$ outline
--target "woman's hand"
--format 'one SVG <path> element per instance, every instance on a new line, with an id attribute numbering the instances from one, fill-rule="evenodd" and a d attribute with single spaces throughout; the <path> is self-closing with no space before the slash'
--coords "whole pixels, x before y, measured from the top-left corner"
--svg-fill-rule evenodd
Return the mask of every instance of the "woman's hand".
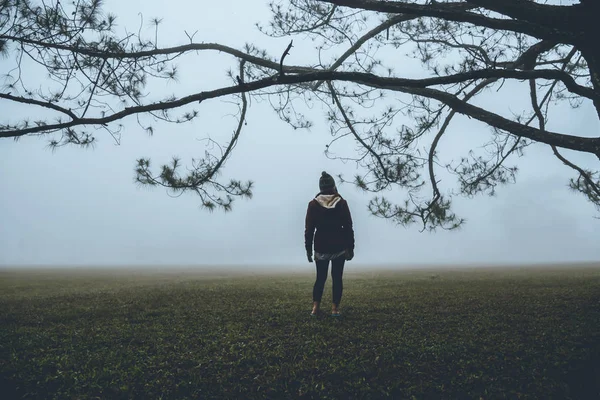
<path id="1" fill-rule="evenodd" d="M 307 258 L 309 263 L 312 263 L 313 261 L 313 257 L 312 252 L 307 252 Z"/>
<path id="2" fill-rule="evenodd" d="M 354 256 L 354 252 L 353 249 L 347 249 L 346 252 L 345 257 L 348 261 L 352 260 Z"/>

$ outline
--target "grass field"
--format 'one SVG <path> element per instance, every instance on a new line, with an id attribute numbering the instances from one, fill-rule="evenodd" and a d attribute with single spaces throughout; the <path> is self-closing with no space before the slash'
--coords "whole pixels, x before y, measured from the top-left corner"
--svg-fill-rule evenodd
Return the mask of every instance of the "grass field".
<path id="1" fill-rule="evenodd" d="M 140 271 L 80 270 L 31 271 L 0 270 L 0 381 L 2 398 L 111 399 L 307 398 L 492 399 L 538 398 L 543 399 L 600 398 L 600 267 L 561 268 L 430 270 L 346 273 L 341 319 L 309 316 L 313 275 L 237 275 L 189 270 Z M 328 279 L 324 299 L 330 300 L 331 287 Z"/>

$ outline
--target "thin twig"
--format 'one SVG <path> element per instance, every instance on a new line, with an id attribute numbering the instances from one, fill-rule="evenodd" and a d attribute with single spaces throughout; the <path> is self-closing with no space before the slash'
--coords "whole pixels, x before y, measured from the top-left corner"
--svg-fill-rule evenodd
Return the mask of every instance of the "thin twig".
<path id="1" fill-rule="evenodd" d="M 284 74 L 283 65 L 285 57 L 288 55 L 290 50 L 293 46 L 293 40 L 291 40 L 289 44 L 283 53 L 280 61 L 279 72 L 282 77 Z"/>

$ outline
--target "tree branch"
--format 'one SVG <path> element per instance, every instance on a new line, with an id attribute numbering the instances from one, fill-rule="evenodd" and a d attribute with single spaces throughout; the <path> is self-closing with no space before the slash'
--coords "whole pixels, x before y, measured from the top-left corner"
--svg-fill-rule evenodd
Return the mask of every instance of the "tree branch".
<path id="1" fill-rule="evenodd" d="M 564 164 L 578 172 L 584 179 L 592 190 L 595 192 L 596 196 L 600 196 L 600 188 L 589 175 L 589 174 L 580 167 L 571 162 L 560 153 L 555 145 L 550 145 L 555 156 Z M 530 89 L 530 98 L 535 117 L 538 119 L 539 128 L 542 132 L 546 130 L 546 121 L 538 102 L 536 82 L 533 79 L 529 81 Z M 567 62 L 564 63 L 561 69 L 563 72 L 567 65 L 568 60 L 573 56 L 574 52 L 573 50 L 569 55 Z"/>
<path id="2" fill-rule="evenodd" d="M 499 115 L 473 105 L 467 103 L 456 96 L 450 94 L 439 90 L 427 88 L 405 88 L 399 91 L 427 97 L 440 101 L 460 113 L 476 119 L 498 129 L 506 131 L 516 136 L 523 137 L 542 143 L 584 152 L 600 155 L 600 139 L 595 137 L 583 137 L 566 135 L 548 131 L 544 131 L 509 120 Z"/>
<path id="3" fill-rule="evenodd" d="M 412 14 L 421 17 L 428 17 L 439 18 L 451 21 L 471 23 L 478 26 L 487 27 L 492 29 L 524 33 L 542 39 L 575 40 L 577 36 L 569 32 L 561 31 L 551 26 L 544 26 L 516 20 L 493 18 L 478 14 L 463 11 L 458 7 L 464 7 L 464 3 L 460 2 L 452 3 L 445 3 L 443 8 L 436 1 L 431 4 L 423 5 L 398 1 L 356 0 L 319 0 L 319 1 L 345 7 L 389 13 L 396 14 Z"/>
<path id="4" fill-rule="evenodd" d="M 242 102 L 242 106 L 239 120 L 238 125 L 231 140 L 219 162 L 217 163 L 208 176 L 207 179 L 208 180 L 212 179 L 215 174 L 229 157 L 237 142 L 241 133 L 243 126 L 245 125 L 246 119 L 247 108 L 248 104 L 245 92 L 241 92 L 240 94 Z M 239 72 L 239 81 L 240 85 L 244 85 L 245 75 L 244 66 L 245 62 L 243 59 L 240 63 Z M 198 182 L 197 185 L 201 184 L 201 182 Z"/>
<path id="5" fill-rule="evenodd" d="M 93 85 L 91 89 L 90 90 L 90 94 L 85 108 L 81 115 L 82 118 L 85 117 L 90 105 L 101 77 L 102 72 L 108 60 L 104 59 L 102 64 L 100 68 L 98 69 L 98 73 L 95 80 L 93 81 Z"/>
<path id="6" fill-rule="evenodd" d="M 19 37 L 3 35 L 0 39 L 8 40 L 41 47 L 67 51 L 74 53 L 102 59 L 140 59 L 164 55 L 170 55 L 195 51 L 212 50 L 223 52 L 257 65 L 275 70 L 279 70 L 280 67 L 278 63 L 259 57 L 251 55 L 231 47 L 215 43 L 193 43 L 172 47 L 133 52 L 119 52 L 107 51 L 71 45 L 65 45 Z M 311 68 L 299 66 L 285 66 L 284 71 L 290 73 L 299 73 L 312 71 Z"/>
<path id="7" fill-rule="evenodd" d="M 284 73 L 284 60 L 287 55 L 288 55 L 290 50 L 293 46 L 293 41 L 292 39 L 283 53 L 281 59 L 280 58 L 279 72 L 282 76 Z"/>
<path id="8" fill-rule="evenodd" d="M 419 17 L 415 15 L 398 15 L 390 18 L 365 34 L 361 37 L 338 58 L 328 69 L 329 71 L 336 70 L 347 59 L 353 55 L 362 45 L 379 34 L 400 23 L 409 21 Z M 456 8 L 460 8 L 465 10 L 472 9 L 473 7 L 463 3 L 463 7 L 453 7 Z M 314 84 L 313 90 L 318 89 L 323 82 L 321 81 Z M 445 5 L 441 5 L 441 7 L 448 7 Z"/>
<path id="9" fill-rule="evenodd" d="M 239 121 L 231 139 L 226 149 L 219 158 L 209 155 L 208 159 L 204 159 L 196 163 L 193 161 L 193 168 L 188 176 L 183 178 L 176 173 L 180 166 L 179 159 L 174 158 L 171 164 L 162 166 L 160 175 L 154 176 L 150 170 L 150 161 L 146 159 L 139 159 L 135 170 L 137 175 L 136 180 L 139 184 L 154 186 L 159 186 L 179 192 L 192 191 L 200 197 L 204 207 L 212 211 L 217 204 L 226 211 L 230 211 L 234 196 L 252 197 L 252 182 L 244 184 L 238 181 L 232 181 L 226 186 L 213 180 L 231 154 L 237 143 L 243 127 L 246 123 L 246 115 L 248 103 L 245 92 L 240 92 L 241 104 Z M 239 83 L 243 85 L 245 74 L 244 67 L 245 61 L 241 60 L 238 78 Z M 226 193 L 225 199 L 207 191 L 206 186 L 210 186 L 218 192 Z"/>
<path id="10" fill-rule="evenodd" d="M 41 101 L 33 99 L 18 96 L 14 96 L 9 93 L 3 94 L 0 93 L 0 98 L 20 103 L 27 104 L 35 105 L 46 108 L 54 110 L 65 114 L 74 120 L 78 120 L 78 116 L 71 111 L 70 109 L 66 109 L 55 104 L 50 102 Z M 3 131 L 0 131 L 0 137 L 4 137 L 2 135 Z"/>
<path id="11" fill-rule="evenodd" d="M 513 19 L 527 22 L 533 24 L 545 26 L 551 26 L 557 29 L 561 29 L 568 31 L 568 25 L 572 12 L 573 6 L 560 6 L 544 4 L 540 4 L 529 0 L 467 0 L 468 3 L 499 13 Z"/>
<path id="12" fill-rule="evenodd" d="M 389 177 L 388 170 L 377 152 L 374 151 L 360 136 L 356 131 L 353 125 L 343 107 L 336 93 L 335 89 L 330 81 L 326 81 L 335 104 L 340 112 L 348 128 L 354 137 L 376 160 L 382 170 L 385 180 L 389 182 Z"/>
<path id="13" fill-rule="evenodd" d="M 281 76 L 277 75 L 252 82 L 194 94 L 175 100 L 125 108 L 121 111 L 101 118 L 82 118 L 68 122 L 21 129 L 0 131 L 0 137 L 17 137 L 32 133 L 53 131 L 83 125 L 98 125 L 110 123 L 130 115 L 179 107 L 191 103 L 238 93 L 255 91 L 277 85 L 287 85 L 325 80 L 336 80 L 353 82 L 376 88 L 392 90 L 426 97 L 437 100 L 449 106 L 458 112 L 472 117 L 495 127 L 509 132 L 517 136 L 521 136 L 544 143 L 574 150 L 596 154 L 600 154 L 600 139 L 565 135 L 560 133 L 546 132 L 514 122 L 498 115 L 465 102 L 458 97 L 440 90 L 427 88 L 428 86 L 463 82 L 470 79 L 493 78 L 503 77 L 508 78 L 525 79 L 529 78 L 562 79 L 566 82 L 572 80 L 568 74 L 553 70 L 516 71 L 510 70 L 480 70 L 471 72 L 439 77 L 420 79 L 386 78 L 364 73 L 327 71 Z M 566 86 L 581 92 L 591 91 L 572 82 Z"/>
<path id="14" fill-rule="evenodd" d="M 428 156 L 428 169 L 433 192 L 433 198 L 432 203 L 433 203 L 442 196 L 439 190 L 435 179 L 434 164 L 435 151 L 442 137 L 445 133 L 450 123 L 456 114 L 458 112 L 452 109 L 444 121 L 433 141 Z M 489 79 L 480 83 L 464 96 L 463 101 L 467 102 L 474 96 L 486 87 L 496 81 L 496 79 Z"/>

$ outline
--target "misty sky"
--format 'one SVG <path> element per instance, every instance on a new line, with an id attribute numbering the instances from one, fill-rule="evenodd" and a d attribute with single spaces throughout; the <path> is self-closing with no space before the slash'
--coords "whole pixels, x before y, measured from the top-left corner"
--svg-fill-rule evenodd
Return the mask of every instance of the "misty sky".
<path id="1" fill-rule="evenodd" d="M 200 119 L 185 125 L 160 125 L 151 138 L 131 119 L 125 120 L 121 144 L 117 146 L 107 134 L 98 133 L 99 144 L 93 149 L 63 148 L 52 153 L 45 138 L 25 138 L 17 142 L 6 139 L 0 141 L 0 265 L 148 265 L 203 264 L 286 265 L 310 268 L 306 261 L 303 242 L 304 218 L 308 201 L 317 193 L 320 171 L 351 176 L 357 171 L 354 164 L 328 160 L 322 152 L 331 138 L 322 110 L 316 106 L 308 115 L 315 124 L 311 131 L 295 130 L 279 120 L 266 102 L 253 101 L 238 145 L 220 177 L 255 181 L 254 199 L 236 201 L 232 213 L 208 212 L 199 208 L 199 199 L 190 193 L 174 199 L 161 189 L 140 188 L 133 181 L 135 159 L 149 156 L 156 166 L 176 155 L 186 162 L 205 153 L 206 143 L 201 140 L 207 136 L 224 141 L 236 126 L 235 107 L 222 98 L 199 105 Z M 535 144 L 526 151 L 527 157 L 517 161 L 520 169 L 517 184 L 500 188 L 496 197 L 455 198 L 455 211 L 468 220 L 464 227 L 455 232 L 419 233 L 419 226 L 404 228 L 369 215 L 366 207 L 371 196 L 348 185 L 339 185 L 340 194 L 348 200 L 355 224 L 356 256 L 351 265 L 394 265 L 483 263 L 488 264 L 587 261 L 600 261 L 599 233 L 600 223 L 594 208 L 583 197 L 568 190 L 567 182 L 575 174 L 553 157 L 550 147 Z M 164 19 L 159 31 L 159 46 L 168 46 L 187 42 L 184 31 L 197 32 L 196 41 L 216 42 L 242 49 L 245 42 L 254 42 L 274 55 L 281 54 L 290 38 L 272 39 L 260 33 L 254 23 L 268 23 L 270 15 L 265 1 L 170 2 L 106 0 L 105 10 L 118 15 L 118 32 L 137 31 L 142 11 L 144 18 L 144 33 L 153 34 L 148 22 L 153 16 Z M 158 84 L 154 93 L 186 93 L 229 85 L 225 70 L 236 67 L 235 58 L 220 54 L 204 53 L 183 57 L 179 63 L 184 68 L 179 83 Z M 552 120 L 549 129 L 566 133 L 595 136 L 600 128 L 594 109 L 588 103 L 575 110 L 563 106 Z M 477 144 L 476 133 L 489 128 L 466 118 L 457 118 L 451 132 L 442 141 L 440 151 L 449 155 Z M 297 65 L 315 62 L 310 42 L 298 38 L 287 62 Z M 31 111 L 0 102 L 0 116 L 28 116 Z M 565 152 L 572 160 L 597 169 L 597 161 L 586 155 Z M 481 102 L 505 103 L 517 108 L 518 92 L 516 88 L 512 98 L 483 98 Z M 4 75 L 9 60 L 0 60 L 0 70 Z M 418 76 L 419 69 L 406 71 L 406 76 Z M 349 142 L 342 145 L 350 152 L 356 144 Z"/>

